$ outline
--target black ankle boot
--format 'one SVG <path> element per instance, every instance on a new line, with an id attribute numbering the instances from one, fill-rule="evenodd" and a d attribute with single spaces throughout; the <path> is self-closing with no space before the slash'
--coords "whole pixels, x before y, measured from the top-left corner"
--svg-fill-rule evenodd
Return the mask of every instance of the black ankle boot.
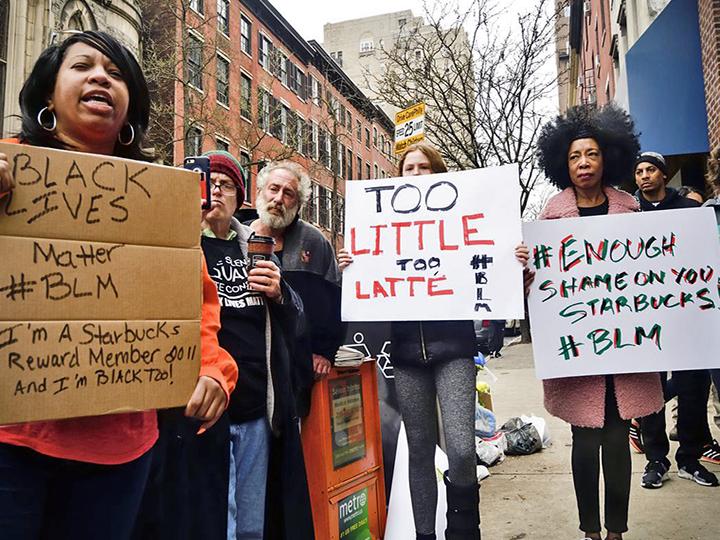
<path id="1" fill-rule="evenodd" d="M 460 486 L 450 482 L 447 470 L 444 475 L 447 495 L 447 528 L 445 532 L 445 540 L 480 540 L 479 489 L 479 485 Z"/>
<path id="2" fill-rule="evenodd" d="M 425 534 L 416 533 L 416 540 L 437 540 L 436 535 L 435 533 Z"/>

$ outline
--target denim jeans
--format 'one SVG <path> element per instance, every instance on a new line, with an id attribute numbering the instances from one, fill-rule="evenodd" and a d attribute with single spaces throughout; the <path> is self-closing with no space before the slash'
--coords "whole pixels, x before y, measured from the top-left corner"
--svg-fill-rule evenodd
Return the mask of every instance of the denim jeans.
<path id="1" fill-rule="evenodd" d="M 228 500 L 228 540 L 262 540 L 264 528 L 265 500 L 269 453 L 269 447 L 271 432 L 265 417 L 240 424 L 230 424 L 230 466 Z"/>
<path id="2" fill-rule="evenodd" d="M 4 540 L 125 540 L 130 537 L 149 472 L 152 450 L 133 461 L 117 465 L 100 465 L 57 458 L 38 453 L 28 448 L 0 443 L 0 537 Z"/>

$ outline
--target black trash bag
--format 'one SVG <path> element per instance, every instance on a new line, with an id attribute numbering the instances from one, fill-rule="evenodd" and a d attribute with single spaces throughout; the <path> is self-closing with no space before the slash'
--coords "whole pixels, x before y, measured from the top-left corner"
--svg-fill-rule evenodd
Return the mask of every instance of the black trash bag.
<path id="1" fill-rule="evenodd" d="M 524 422 L 518 417 L 514 417 L 509 420 L 499 429 L 505 433 L 507 448 L 505 452 L 508 455 L 528 455 L 542 450 L 542 441 L 539 433 L 536 427 L 531 423 Z"/>

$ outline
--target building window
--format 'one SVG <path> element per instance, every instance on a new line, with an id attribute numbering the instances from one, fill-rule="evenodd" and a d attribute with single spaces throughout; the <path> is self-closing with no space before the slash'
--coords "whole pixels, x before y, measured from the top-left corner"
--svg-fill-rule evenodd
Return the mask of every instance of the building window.
<path id="1" fill-rule="evenodd" d="M 216 83 L 217 102 L 225 106 L 229 106 L 229 81 L 230 65 L 228 60 L 217 54 Z"/>
<path id="2" fill-rule="evenodd" d="M 241 50 L 245 53 L 250 56 L 252 55 L 252 46 L 251 42 L 252 28 L 252 23 L 245 16 L 241 15 L 241 22 L 240 26 L 241 34 Z"/>
<path id="3" fill-rule="evenodd" d="M 318 123 L 314 122 L 312 124 L 312 142 L 313 146 L 312 155 L 315 161 L 319 161 L 320 157 L 320 135 Z"/>
<path id="4" fill-rule="evenodd" d="M 366 163 L 365 166 L 365 177 L 366 179 L 370 179 L 371 177 L 371 167 L 369 163 Z"/>
<path id="5" fill-rule="evenodd" d="M 228 152 L 229 150 L 229 142 L 225 140 L 220 138 L 216 138 L 216 149 Z"/>
<path id="6" fill-rule="evenodd" d="M 329 132 L 326 132 L 325 148 L 326 152 L 326 158 L 325 165 L 329 170 L 333 170 L 333 167 L 332 138 Z"/>
<path id="7" fill-rule="evenodd" d="M 380 147 L 381 152 L 385 153 L 386 147 L 385 142 L 385 138 L 384 134 L 381 134 L 380 139 L 381 142 Z"/>
<path id="8" fill-rule="evenodd" d="M 374 43 L 372 39 L 364 39 L 360 41 L 360 53 L 364 53 L 371 52 L 374 50 Z"/>
<path id="9" fill-rule="evenodd" d="M 378 131 L 376 127 L 373 127 L 373 146 L 376 148 L 378 148 Z"/>
<path id="10" fill-rule="evenodd" d="M 203 132 L 199 127 L 193 126 L 187 132 L 185 144 L 185 156 L 199 156 L 202 154 Z"/>
<path id="11" fill-rule="evenodd" d="M 304 149 L 305 133 L 305 122 L 301 117 L 296 115 L 296 133 L 295 148 L 299 154 L 303 154 Z"/>
<path id="12" fill-rule="evenodd" d="M 241 85 L 240 90 L 240 112 L 241 116 L 247 119 L 251 119 L 251 79 L 243 73 L 241 73 L 240 78 Z"/>
<path id="13" fill-rule="evenodd" d="M 356 168 L 358 179 L 362 179 L 362 160 L 361 156 L 357 156 L 357 166 Z"/>
<path id="14" fill-rule="evenodd" d="M 259 33 L 258 42 L 258 62 L 264 69 L 269 70 L 270 58 L 271 51 L 272 45 L 271 41 L 266 37 L 263 34 Z"/>
<path id="15" fill-rule="evenodd" d="M 343 65 L 343 53 L 342 51 L 339 51 L 335 52 L 331 52 L 331 56 L 340 67 L 344 66 Z"/>
<path id="16" fill-rule="evenodd" d="M 365 146 L 368 148 L 370 148 L 370 132 L 369 128 L 365 128 Z"/>
<path id="17" fill-rule="evenodd" d="M 294 64 L 290 61 L 288 61 L 288 77 L 289 87 L 303 102 L 306 98 L 306 74 Z"/>
<path id="18" fill-rule="evenodd" d="M 241 150 L 239 155 L 239 159 L 240 163 L 243 167 L 243 178 L 245 197 L 245 202 L 251 203 L 251 184 L 249 171 L 250 171 L 251 160 L 250 155 L 247 151 Z"/>
<path id="19" fill-rule="evenodd" d="M 8 0 L 0 0 L 0 137 L 4 136 L 4 131 L 3 122 L 5 114 L 4 107 L 4 100 L 7 62 L 8 30 L 8 18 L 9 4 Z"/>
<path id="20" fill-rule="evenodd" d="M 289 120 L 292 113 L 287 106 L 283 105 L 279 107 L 280 119 L 280 129 L 279 138 L 284 144 L 288 144 L 289 136 L 289 132 L 288 127 L 290 124 Z"/>
<path id="21" fill-rule="evenodd" d="M 377 164 L 374 164 L 374 174 L 373 178 L 379 178 L 379 169 Z"/>
<path id="22" fill-rule="evenodd" d="M 344 160 L 345 156 L 345 146 L 342 144 L 338 144 L 338 154 L 337 169 L 337 173 L 338 177 L 343 178 L 345 175 L 344 164 L 345 164 Z"/>
<path id="23" fill-rule="evenodd" d="M 260 127 L 264 132 L 269 132 L 270 126 L 270 94 L 264 89 L 259 89 L 258 94 L 258 116 Z"/>
<path id="24" fill-rule="evenodd" d="M 332 163 L 333 159 L 332 152 L 332 141 L 329 133 L 326 129 L 321 129 L 319 135 L 319 146 L 320 154 L 319 159 L 328 169 L 332 169 Z"/>
<path id="25" fill-rule="evenodd" d="M 319 81 L 314 77 L 310 76 L 311 84 L 311 97 L 313 102 L 316 106 L 320 106 L 320 90 Z"/>
<path id="26" fill-rule="evenodd" d="M 319 189 L 318 212 L 318 224 L 322 227 L 329 229 L 331 224 L 330 221 L 330 210 L 331 202 L 330 191 L 320 185 Z"/>
<path id="27" fill-rule="evenodd" d="M 288 66 L 289 60 L 284 54 L 280 53 L 279 56 L 279 71 L 280 75 L 279 78 L 281 82 L 284 86 L 289 87 L 288 72 Z"/>
<path id="28" fill-rule="evenodd" d="M 311 186 L 311 194 L 308 201 L 303 207 L 304 219 L 309 222 L 314 224 L 318 224 L 318 218 L 317 211 L 318 207 L 319 191 L 319 185 L 313 182 Z"/>
<path id="29" fill-rule="evenodd" d="M 356 120 L 356 137 L 359 142 L 362 142 L 362 125 L 360 120 Z"/>
<path id="30" fill-rule="evenodd" d="M 345 106 L 341 104 L 340 107 L 340 113 L 339 124 L 344 127 L 345 123 L 346 116 L 348 112 Z"/>
<path id="31" fill-rule="evenodd" d="M 202 70 L 203 64 L 203 43 L 197 38 L 190 34 L 188 41 L 189 46 L 187 52 L 187 61 L 188 83 L 199 90 L 203 90 L 203 74 Z"/>
<path id="32" fill-rule="evenodd" d="M 190 0 L 190 8 L 200 14 L 204 14 L 204 0 Z"/>
<path id="33" fill-rule="evenodd" d="M 346 175 L 347 179 L 352 179 L 353 177 L 353 156 L 352 152 L 350 148 L 347 148 L 346 153 Z"/>
<path id="34" fill-rule="evenodd" d="M 224 34 L 224 35 L 229 36 L 229 0 L 217 0 L 217 16 L 218 30 Z"/>
<path id="35" fill-rule="evenodd" d="M 344 231 L 344 198 L 337 194 L 336 199 L 337 204 L 335 208 L 334 215 L 334 220 L 336 220 L 337 226 L 338 231 Z"/>
<path id="36" fill-rule="evenodd" d="M 350 110 L 346 110 L 346 128 L 351 135 L 352 131 L 352 125 L 353 127 L 352 120 L 352 116 Z"/>

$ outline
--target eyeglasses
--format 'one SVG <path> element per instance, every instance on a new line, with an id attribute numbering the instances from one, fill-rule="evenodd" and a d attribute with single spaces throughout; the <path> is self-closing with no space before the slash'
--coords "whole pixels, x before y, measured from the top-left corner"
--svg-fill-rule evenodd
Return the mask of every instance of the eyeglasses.
<path id="1" fill-rule="evenodd" d="M 211 182 L 211 190 L 215 188 L 219 189 L 221 193 L 229 195 L 235 194 L 237 190 L 236 186 L 232 183 L 224 182 L 217 183 Z"/>

